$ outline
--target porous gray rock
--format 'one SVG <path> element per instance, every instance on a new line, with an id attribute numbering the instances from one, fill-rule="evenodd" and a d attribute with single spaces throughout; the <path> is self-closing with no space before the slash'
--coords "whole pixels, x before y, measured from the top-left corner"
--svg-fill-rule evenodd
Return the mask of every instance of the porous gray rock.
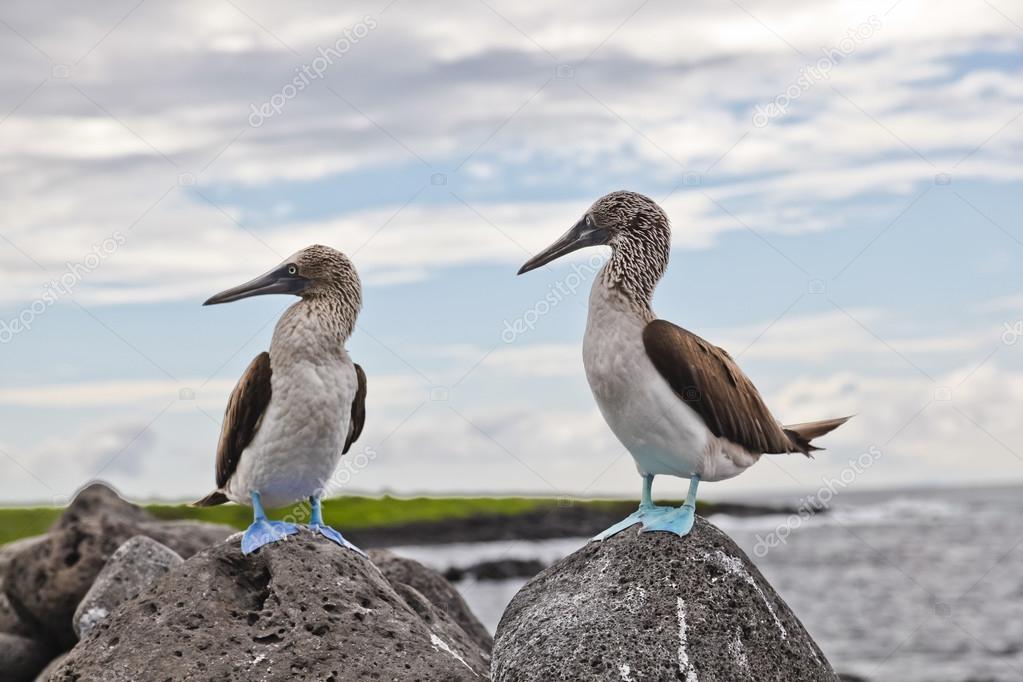
<path id="1" fill-rule="evenodd" d="M 81 491 L 57 521 L 44 540 L 24 547 L 10 558 L 4 589 L 15 612 L 33 628 L 43 633 L 61 649 L 70 648 L 77 639 L 72 624 L 74 611 L 113 552 L 126 541 L 137 535 L 146 535 L 166 545 L 185 558 L 235 532 L 231 527 L 191 522 L 158 521 L 142 509 L 123 500 L 112 490 L 101 484 L 93 484 Z"/>
<path id="2" fill-rule="evenodd" d="M 123 602 L 135 597 L 150 585 L 167 574 L 171 568 L 183 562 L 182 558 L 170 548 L 145 536 L 136 536 L 123 544 L 115 551 L 94 581 L 86 595 L 79 604 L 73 616 L 73 626 L 77 635 L 82 637 Z"/>
<path id="3" fill-rule="evenodd" d="M 99 679 L 109 682 L 150 679 L 241 681 L 310 679 L 340 682 L 351 680 L 478 680 L 487 676 L 488 660 L 470 636 L 449 616 L 415 588 L 405 583 L 390 584 L 372 563 L 353 551 L 344 549 L 306 531 L 269 546 L 245 557 L 235 539 L 214 546 L 185 561 L 137 597 L 120 605 L 76 646 L 50 679 L 59 682 Z"/>
<path id="4" fill-rule="evenodd" d="M 3 590 L 4 581 L 11 560 L 16 554 L 44 541 L 46 536 L 40 536 L 15 541 L 0 548 L 0 680 L 33 680 L 40 669 L 44 667 L 54 652 L 53 647 L 37 630 L 31 623 L 15 610 Z"/>
<path id="5" fill-rule="evenodd" d="M 50 647 L 42 641 L 7 633 L 0 633 L 0 678 L 7 682 L 31 682 L 53 657 L 54 653 Z"/>
<path id="6" fill-rule="evenodd" d="M 18 553 L 47 540 L 46 536 L 37 536 L 18 540 L 0 547 L 0 633 L 6 633 L 34 639 L 38 638 L 38 632 L 32 623 L 16 611 L 7 596 L 4 588 L 5 578 L 11 560 Z"/>
<path id="7" fill-rule="evenodd" d="M 152 520 L 151 516 L 139 507 L 125 500 L 110 486 L 101 482 L 94 482 L 87 485 L 77 492 L 74 498 L 54 524 L 53 530 L 68 526 L 82 520 L 94 518 L 100 515 L 114 515 L 126 521 L 132 520 L 139 522 Z"/>
<path id="8" fill-rule="evenodd" d="M 19 539 L 0 546 L 0 586 L 14 556 L 30 547 L 44 542 L 48 539 L 46 535 L 40 535 Z"/>
<path id="9" fill-rule="evenodd" d="M 222 541 L 238 532 L 235 528 L 226 525 L 187 520 L 174 520 L 172 521 L 149 521 L 138 524 L 137 534 L 149 537 L 170 548 L 184 558 L 190 557 L 198 552 Z"/>
<path id="10" fill-rule="evenodd" d="M 552 682 L 556 680 L 611 680 L 713 682 L 769 681 L 790 682 L 837 682 L 837 676 L 801 623 L 740 549 L 720 530 L 699 517 L 690 535 L 681 538 L 669 533 L 640 533 L 635 526 L 603 542 L 592 542 L 535 577 L 515 596 L 499 624 L 493 654 L 492 676 L 495 682 Z"/>
<path id="11" fill-rule="evenodd" d="M 410 586 L 427 598 L 432 604 L 449 615 L 473 640 L 479 648 L 489 656 L 493 646 L 493 638 L 487 630 L 472 612 L 462 597 L 450 582 L 440 574 L 411 559 L 399 556 L 389 551 L 376 549 L 368 552 L 371 559 L 392 585 L 403 584 Z"/>
<path id="12" fill-rule="evenodd" d="M 0 592 L 0 633 L 12 634 L 27 637 L 35 637 L 37 633 L 36 629 L 19 614 L 15 610 L 11 604 L 5 593 Z"/>

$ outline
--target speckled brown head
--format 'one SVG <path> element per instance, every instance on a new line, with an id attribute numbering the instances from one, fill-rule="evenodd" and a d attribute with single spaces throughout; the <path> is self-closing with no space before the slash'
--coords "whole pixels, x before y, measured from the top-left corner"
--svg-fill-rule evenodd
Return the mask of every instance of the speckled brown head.
<path id="1" fill-rule="evenodd" d="M 628 191 L 616 191 L 601 197 L 590 207 L 586 214 L 598 227 L 607 230 L 608 236 L 606 243 L 614 247 L 629 241 L 638 241 L 649 242 L 653 245 L 667 248 L 670 244 L 670 230 L 669 221 L 664 211 L 651 199 L 639 193 Z"/>
<path id="2" fill-rule="evenodd" d="M 356 299 L 361 303 L 361 283 L 353 264 L 345 254 L 328 246 L 312 245 L 295 253 L 292 257 L 286 260 L 285 264 L 294 264 L 297 268 L 297 275 L 309 281 L 308 287 L 299 294 L 304 298 L 312 298 L 322 296 L 343 296 Z"/>
<path id="3" fill-rule="evenodd" d="M 670 224 L 666 214 L 653 200 L 639 193 L 628 191 L 615 191 L 598 199 L 575 225 L 552 245 L 525 263 L 520 270 L 519 274 L 535 269 L 578 249 L 596 245 L 610 245 L 613 251 L 612 258 L 604 272 L 604 280 L 610 285 L 621 285 L 639 298 L 648 299 L 667 266 L 670 243 Z"/>
<path id="4" fill-rule="evenodd" d="M 323 245 L 312 245 L 295 253 L 270 271 L 246 283 L 219 293 L 206 301 L 203 305 L 210 305 L 231 302 L 254 296 L 270 294 L 287 294 L 299 296 L 307 300 L 323 300 L 344 303 L 345 308 L 357 310 L 361 308 L 361 284 L 357 273 L 350 259 L 340 251 Z"/>

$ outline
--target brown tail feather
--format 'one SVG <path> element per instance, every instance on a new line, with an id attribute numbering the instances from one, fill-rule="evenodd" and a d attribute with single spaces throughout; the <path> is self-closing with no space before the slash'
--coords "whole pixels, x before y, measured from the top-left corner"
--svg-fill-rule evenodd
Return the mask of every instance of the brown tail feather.
<path id="1" fill-rule="evenodd" d="M 221 491 L 214 491 L 214 492 L 203 498 L 191 504 L 191 506 L 198 507 L 208 507 L 220 505 L 229 502 L 228 498 Z"/>
<path id="2" fill-rule="evenodd" d="M 811 441 L 830 432 L 848 421 L 852 416 L 823 420 L 799 424 L 782 426 L 785 432 L 798 450 L 806 454 L 823 449 L 813 445 Z"/>

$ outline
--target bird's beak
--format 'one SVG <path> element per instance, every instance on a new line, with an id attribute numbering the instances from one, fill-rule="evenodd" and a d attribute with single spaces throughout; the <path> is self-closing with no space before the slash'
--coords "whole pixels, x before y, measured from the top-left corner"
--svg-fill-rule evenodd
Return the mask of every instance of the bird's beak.
<path id="1" fill-rule="evenodd" d="M 241 285 L 223 291 L 206 300 L 203 305 L 211 305 L 231 302 L 254 296 L 273 294 L 287 294 L 298 295 L 307 289 L 311 283 L 310 279 L 288 273 L 290 265 L 286 264 Z"/>
<path id="2" fill-rule="evenodd" d="M 592 221 L 584 217 L 549 247 L 536 255 L 525 263 L 518 272 L 519 275 L 540 267 L 576 250 L 589 246 L 606 244 L 609 235 L 608 230 L 596 226 Z"/>

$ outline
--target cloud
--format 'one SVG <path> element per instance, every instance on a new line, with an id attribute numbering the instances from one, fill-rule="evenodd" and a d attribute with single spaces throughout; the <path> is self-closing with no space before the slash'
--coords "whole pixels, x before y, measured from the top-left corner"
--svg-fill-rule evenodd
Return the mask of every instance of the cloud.
<path id="1" fill-rule="evenodd" d="M 678 227 L 677 248 L 707 248 L 723 233 L 753 225 L 759 232 L 792 234 L 832 229 L 845 223 L 828 203 L 912 193 L 940 172 L 998 182 L 1019 181 L 1023 127 L 1010 125 L 1023 103 L 1023 81 L 1010 57 L 1021 44 L 1013 26 L 991 10 L 962 21 L 954 3 L 869 8 L 832 3 L 755 3 L 747 9 L 773 31 L 731 5 L 700 3 L 682 9 L 643 7 L 633 17 L 616 5 L 543 11 L 476 5 L 449 23 L 428 3 L 398 3 L 377 17 L 377 8 L 312 14 L 251 2 L 244 11 L 199 3 L 138 8 L 78 63 L 81 56 L 117 22 L 116 12 L 65 18 L 26 3 L 19 13 L 18 30 L 59 63 L 73 64 L 69 78 L 60 78 L 31 45 L 11 39 L 12 64 L 0 70 L 0 85 L 26 99 L 0 126 L 0 141 L 8 152 L 0 166 L 0 218 L 13 248 L 0 249 L 0 262 L 11 279 L 0 296 L 10 305 L 32 301 L 48 278 L 118 229 L 129 237 L 126 246 L 81 286 L 81 301 L 109 304 L 191 298 L 208 291 L 211 281 L 229 282 L 308 243 L 325 240 L 354 251 L 369 284 L 415 281 L 457 264 L 514 262 L 545 244 L 601 192 L 625 182 L 659 195 Z M 317 220 L 272 216 L 273 227 L 253 228 L 231 190 L 320 182 L 373 169 L 421 175 L 407 190 L 371 207 L 336 210 Z M 873 15 L 880 17 L 880 27 L 767 127 L 753 126 L 753 108 L 778 96 L 830 47 Z M 262 127 L 249 126 L 250 109 L 280 91 L 296 74 L 369 12 L 379 24 Z M 977 54 L 1007 55 L 1004 66 L 963 68 Z M 554 200 L 537 191 L 552 184 L 562 188 Z M 500 196 L 500 185 L 517 187 L 513 197 Z M 429 185 L 439 171 L 449 184 Z"/>
<path id="2" fill-rule="evenodd" d="M 1003 313 L 1007 312 L 1014 315 L 1018 318 L 1023 310 L 1023 293 L 1016 293 L 996 298 L 983 303 L 977 308 L 984 313 Z"/>
<path id="3" fill-rule="evenodd" d="M 510 376 L 551 377 L 578 376 L 582 366 L 582 356 L 579 344 L 536 344 L 500 347 L 486 357 L 480 366 L 492 371 Z"/>
<path id="4" fill-rule="evenodd" d="M 991 326 L 965 330 L 943 331 L 915 328 L 894 311 L 876 308 L 853 308 L 801 314 L 788 313 L 776 319 L 763 319 L 744 325 L 712 328 L 695 331 L 731 354 L 741 366 L 752 365 L 774 378 L 795 362 L 805 370 L 822 366 L 833 367 L 838 364 L 871 374 L 889 376 L 893 373 L 914 372 L 913 363 L 918 361 L 927 367 L 957 365 L 964 357 L 979 360 L 992 351 L 1006 345 L 1002 337 L 1003 328 Z M 510 377 L 532 377 L 536 378 L 577 376 L 583 371 L 580 341 L 561 343 L 530 343 L 518 340 L 491 350 L 468 344 L 435 349 L 432 355 L 458 361 L 463 368 L 479 362 L 479 370 L 495 372 Z"/>
<path id="5" fill-rule="evenodd" d="M 794 381 L 777 394 L 773 406 L 779 413 L 792 414 L 798 422 L 816 415 L 858 413 L 855 419 L 836 433 L 833 440 L 839 447 L 849 442 L 870 443 L 889 453 L 890 467 L 878 467 L 889 472 L 883 485 L 913 484 L 916 476 L 921 483 L 929 483 L 946 476 L 954 470 L 959 481 L 994 481 L 1023 478 L 1023 453 L 1016 444 L 1023 442 L 1023 432 L 1015 415 L 1015 408 L 1023 396 L 1023 374 L 990 363 L 980 368 L 962 367 L 939 376 L 936 384 L 921 378 L 871 378 L 848 374 Z"/>
<path id="6" fill-rule="evenodd" d="M 961 367 L 938 376 L 938 386 L 922 378 L 881 378 L 850 372 L 790 381 L 764 396 L 776 415 L 788 423 L 855 414 L 850 422 L 821 441 L 827 449 L 812 460 L 791 456 L 768 456 L 743 475 L 724 483 L 704 486 L 704 493 L 712 498 L 784 490 L 812 491 L 827 477 L 839 476 L 850 460 L 874 447 L 883 453 L 878 463 L 858 485 L 863 488 L 909 486 L 941 483 L 952 477 L 960 483 L 987 483 L 1023 479 L 1023 452 L 1015 444 L 1023 441 L 1015 407 L 1023 397 L 1023 374 L 992 364 L 976 371 L 967 382 L 956 385 L 971 368 Z M 393 423 L 383 427 L 392 434 L 383 446 L 372 432 L 367 440 L 381 455 L 358 479 L 358 486 L 413 492 L 537 491 L 557 495 L 636 495 L 640 483 L 631 458 L 616 440 L 594 406 L 581 409 L 536 409 L 532 407 L 456 408 L 435 405 L 420 411 L 395 430 Z M 681 484 L 668 478 L 659 484 L 665 495 L 681 493 Z M 941 384 L 953 387 L 947 394 L 938 390 Z"/>
<path id="7" fill-rule="evenodd" d="M 1000 345 L 1000 329 L 984 329 L 938 332 L 928 329 L 900 329 L 901 321 L 893 311 L 868 308 L 854 308 L 802 315 L 788 314 L 774 321 L 764 321 L 736 328 L 714 330 L 710 333 L 715 343 L 727 349 L 740 360 L 798 360 L 804 363 L 869 356 L 916 358 L 923 355 L 932 361 L 936 358 L 957 360 L 965 354 L 978 356 Z"/>
<path id="8" fill-rule="evenodd" d="M 457 392 L 435 399 L 416 377 L 371 378 L 370 419 L 357 447 L 374 453 L 370 464 L 349 479 L 341 492 L 388 491 L 402 493 L 540 492 L 555 495 L 634 495 L 639 484 L 632 459 L 611 433 L 582 384 L 570 401 L 509 390 L 516 379 L 562 378 L 546 362 L 577 349 L 567 346 L 518 350 L 481 371 L 488 384 L 505 387 L 498 400 Z M 706 487 L 705 495 L 716 497 L 780 490 L 813 490 L 825 476 L 838 476 L 849 460 L 876 446 L 884 455 L 861 484 L 865 487 L 912 485 L 954 480 L 964 483 L 1023 480 L 1023 454 L 1015 444 L 1023 441 L 1015 407 L 1023 400 L 1023 374 L 994 360 L 980 366 L 959 364 L 931 381 L 911 371 L 881 376 L 868 365 L 842 372 L 789 377 L 772 372 L 760 387 L 773 413 L 786 424 L 855 413 L 855 418 L 821 442 L 828 449 L 813 460 L 772 455 L 735 480 Z M 152 387 L 142 384 L 116 397 L 118 404 L 130 396 L 142 400 L 118 422 L 85 426 L 73 432 L 57 432 L 30 448 L 3 448 L 59 494 L 66 494 L 101 471 L 132 497 L 190 498 L 209 486 L 221 404 L 205 415 L 194 409 L 175 409 L 157 414 L 156 404 L 144 402 Z M 49 493 L 28 476 L 22 484 L 5 492 L 7 499 L 39 500 Z M 658 485 L 664 496 L 681 492 L 681 483 L 667 479 Z M 522 362 L 532 354 L 539 362 Z M 14 481 L 20 470 L 11 468 Z"/>
<path id="9" fill-rule="evenodd" d="M 749 2 L 643 6 L 638 11 L 613 3 L 544 5 L 470 3 L 454 19 L 437 1 L 310 10 L 264 2 L 206 4 L 195 1 L 64 13 L 28 1 L 13 5 L 6 19 L 26 40 L 11 33 L 0 68 L 4 118 L 0 123 L 0 267 L 5 272 L 0 323 L 8 322 L 45 294 L 50 283 L 86 261 L 97 245 L 119 232 L 125 241 L 56 302 L 113 305 L 194 301 L 250 278 L 306 244 L 325 241 L 351 252 L 369 288 L 421 281 L 467 266 L 516 265 L 560 235 L 598 195 L 621 186 L 646 191 L 663 204 L 673 220 L 675 249 L 710 249 L 749 229 L 769 237 L 860 229 L 863 243 L 941 174 L 967 197 L 973 181 L 996 193 L 1020 182 L 1023 96 L 1018 28 L 983 4 L 965 16 L 958 3 Z M 857 306 L 705 332 L 707 337 L 732 351 L 756 379 L 779 415 L 790 422 L 855 411 L 861 415 L 828 440 L 836 461 L 907 426 L 886 448 L 888 466 L 871 470 L 884 483 L 928 478 L 995 478 L 1013 462 L 997 454 L 1020 439 L 1003 406 L 1018 400 L 1018 377 L 1005 353 L 975 369 L 998 342 L 1001 329 L 938 330 L 913 311 Z M 578 345 L 543 336 L 545 344 L 500 346 L 475 371 L 502 394 L 433 400 L 420 377 L 370 375 L 372 415 L 365 438 L 381 446 L 381 458 L 352 484 L 368 488 L 578 490 L 633 492 L 633 468 L 591 404 L 581 374 Z M 51 427 L 60 434 L 10 452 L 63 476 L 66 461 L 68 481 L 89 475 L 159 409 L 171 405 L 117 475 L 137 494 L 196 494 L 208 487 L 213 445 L 218 417 L 235 377 L 175 382 L 149 379 L 46 383 L 0 388 L 0 402 L 13 414 L 65 411 L 81 416 L 116 407 L 125 423 Z M 379 25 L 260 126 L 249 125 L 252 108 L 266 102 L 369 13 Z M 790 485 L 839 466 L 822 456 L 816 462 L 779 458 L 720 488 L 726 491 Z M 873 14 L 881 24 L 821 77 L 792 97 L 788 88 Z M 422 347 L 461 362 L 452 383 L 489 350 L 466 340 L 462 349 Z M 754 111 L 785 96 L 785 113 L 758 127 Z M 540 395 L 507 389 L 522 378 L 559 386 Z M 1011 311 L 1017 299 L 1004 296 L 978 312 Z M 953 388 L 951 401 L 933 399 L 940 385 Z M 180 400 L 182 387 L 196 390 L 195 401 Z M 900 354 L 935 378 L 921 376 Z"/>
<path id="10" fill-rule="evenodd" d="M 195 379 L 178 382 L 154 380 L 82 382 L 77 383 L 7 387 L 0 389 L 0 405 L 54 409 L 71 408 L 90 408 L 105 409 L 111 407 L 136 406 L 140 404 L 165 404 L 169 402 L 182 401 L 182 405 L 213 407 L 218 405 L 222 408 L 235 382 L 220 379 L 211 382 Z"/>
<path id="11" fill-rule="evenodd" d="M 5 491 L 5 498 L 14 501 L 29 501 L 62 504 L 84 483 L 95 478 L 104 478 L 131 489 L 136 481 L 143 477 L 151 458 L 157 451 L 158 438 L 147 422 L 128 419 L 114 419 L 98 424 L 91 424 L 73 433 L 46 436 L 28 450 L 16 450 L 7 445 L 2 449 L 5 462 L 6 479 L 17 486 Z"/>
<path id="12" fill-rule="evenodd" d="M 201 409 L 212 410 L 217 415 L 223 412 L 230 393 L 235 386 L 237 379 L 212 379 L 187 378 L 179 381 L 153 380 L 78 382 L 72 383 L 7 387 L 0 388 L 0 405 L 52 409 L 80 408 L 101 409 L 116 407 L 152 408 L 170 404 L 175 411 Z M 371 386 L 373 401 L 394 409 L 421 402 L 429 392 L 417 377 L 408 375 L 373 375 Z"/>

